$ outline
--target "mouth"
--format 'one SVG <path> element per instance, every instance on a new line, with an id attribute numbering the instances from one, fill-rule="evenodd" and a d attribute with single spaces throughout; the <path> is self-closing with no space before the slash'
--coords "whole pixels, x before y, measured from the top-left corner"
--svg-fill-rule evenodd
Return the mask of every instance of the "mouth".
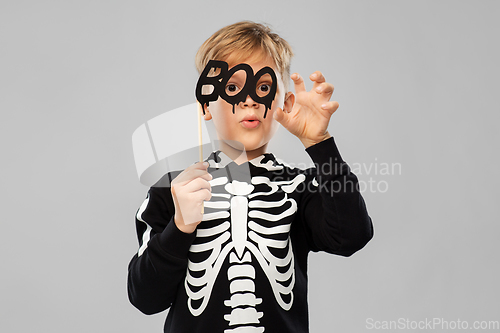
<path id="1" fill-rule="evenodd" d="M 257 127 L 260 125 L 260 121 L 258 120 L 257 116 L 253 115 L 248 115 L 244 117 L 240 123 L 241 123 L 243 127 L 252 129 Z"/>
<path id="2" fill-rule="evenodd" d="M 260 121 L 258 120 L 244 120 L 240 122 L 245 128 L 255 128 L 260 125 Z"/>

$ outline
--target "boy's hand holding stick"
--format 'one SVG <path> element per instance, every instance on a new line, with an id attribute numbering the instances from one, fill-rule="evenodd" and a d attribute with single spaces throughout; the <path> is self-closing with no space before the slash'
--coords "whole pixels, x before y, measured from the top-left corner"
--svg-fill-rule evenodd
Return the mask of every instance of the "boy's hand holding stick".
<path id="1" fill-rule="evenodd" d="M 191 233 L 195 231 L 196 227 L 201 221 L 203 216 L 202 207 L 204 200 L 210 200 L 211 196 L 211 186 L 209 182 L 213 176 L 207 172 L 208 162 L 199 162 L 190 166 L 183 171 L 172 181 L 171 190 L 175 207 L 175 211 L 174 220 L 179 230 L 187 233 Z"/>
<path id="2" fill-rule="evenodd" d="M 204 212 L 204 206 L 203 201 L 211 199 L 211 186 L 209 182 L 212 178 L 211 174 L 207 173 L 208 163 L 203 161 L 201 122 L 201 106 L 198 102 L 198 126 L 199 148 L 199 162 L 188 167 L 175 178 L 172 182 L 171 190 L 175 207 L 174 221 L 180 230 L 187 233 L 191 233 L 195 231 L 197 225 L 201 222 Z"/>

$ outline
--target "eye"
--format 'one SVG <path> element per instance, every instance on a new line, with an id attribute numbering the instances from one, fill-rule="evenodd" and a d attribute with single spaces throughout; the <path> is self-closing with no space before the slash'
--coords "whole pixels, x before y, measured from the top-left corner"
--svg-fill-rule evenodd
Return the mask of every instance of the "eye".
<path id="1" fill-rule="evenodd" d="M 264 84 L 259 87 L 261 91 L 266 92 L 270 90 L 270 85 L 266 84 Z"/>
<path id="2" fill-rule="evenodd" d="M 257 90 L 257 94 L 262 97 L 263 96 L 267 95 L 270 91 L 271 89 L 271 85 L 266 83 L 258 86 Z"/>
<path id="3" fill-rule="evenodd" d="M 237 85 L 233 84 L 228 84 L 225 89 L 226 89 L 226 93 L 231 96 L 231 95 L 235 95 L 238 92 L 239 88 Z"/>

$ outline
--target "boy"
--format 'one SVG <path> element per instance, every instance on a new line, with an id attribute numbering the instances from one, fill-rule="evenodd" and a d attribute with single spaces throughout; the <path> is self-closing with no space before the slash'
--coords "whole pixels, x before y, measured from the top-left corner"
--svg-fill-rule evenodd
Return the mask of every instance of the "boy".
<path id="1" fill-rule="evenodd" d="M 287 89 L 292 52 L 288 43 L 264 26 L 251 22 L 240 22 L 220 29 L 200 47 L 196 57 L 197 67 L 201 75 L 196 92 L 204 112 L 204 119 L 214 123 L 221 145 L 204 163 L 197 163 L 180 172 L 168 174 L 151 188 L 145 201 L 137 212 L 136 223 L 140 247 L 129 266 L 128 289 L 130 301 L 145 314 L 154 314 L 170 308 L 164 328 L 165 332 L 308 332 L 307 283 L 307 256 L 310 251 L 323 251 L 348 257 L 364 246 L 373 236 L 372 224 L 357 186 L 357 178 L 343 161 L 327 128 L 330 117 L 338 107 L 338 103 L 329 101 L 334 89 L 318 71 L 309 76 L 314 83 L 311 91 L 305 91 L 303 79 L 296 73 L 291 76 L 295 86 L 295 95 Z M 316 166 L 307 170 L 301 170 L 281 164 L 266 148 L 279 123 L 300 139 Z"/>

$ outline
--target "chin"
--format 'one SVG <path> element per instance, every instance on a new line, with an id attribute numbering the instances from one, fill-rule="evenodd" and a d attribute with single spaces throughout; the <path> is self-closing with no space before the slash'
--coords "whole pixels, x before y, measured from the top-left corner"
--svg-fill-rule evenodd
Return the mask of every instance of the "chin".
<path id="1" fill-rule="evenodd" d="M 262 137 L 255 138 L 255 140 L 248 140 L 248 136 L 245 140 L 223 140 L 225 143 L 233 149 L 240 151 L 249 151 L 247 152 L 263 149 L 265 150 L 267 146 L 268 142 L 266 142 L 262 141 Z"/>
<path id="2" fill-rule="evenodd" d="M 264 149 L 264 151 L 267 147 L 267 143 L 263 144 L 259 144 L 249 145 L 245 145 L 245 150 L 248 151 L 254 151 Z"/>

